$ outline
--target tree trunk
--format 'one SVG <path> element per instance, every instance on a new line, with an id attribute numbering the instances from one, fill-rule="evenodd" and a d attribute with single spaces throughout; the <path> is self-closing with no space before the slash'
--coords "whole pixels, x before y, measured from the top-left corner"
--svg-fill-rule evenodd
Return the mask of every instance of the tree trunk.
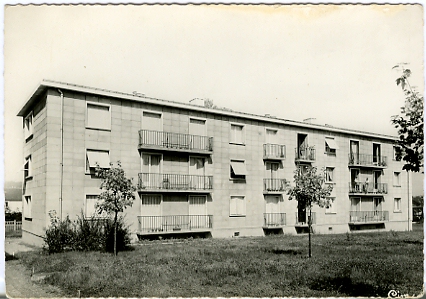
<path id="1" fill-rule="evenodd" d="M 117 239 L 116 241 L 117 237 L 117 212 L 115 212 L 114 223 L 114 255 L 117 256 Z"/>
<path id="2" fill-rule="evenodd" d="M 311 208 L 309 209 L 308 224 L 308 228 L 309 244 L 309 258 L 311 258 L 311 231 L 312 217 Z"/>

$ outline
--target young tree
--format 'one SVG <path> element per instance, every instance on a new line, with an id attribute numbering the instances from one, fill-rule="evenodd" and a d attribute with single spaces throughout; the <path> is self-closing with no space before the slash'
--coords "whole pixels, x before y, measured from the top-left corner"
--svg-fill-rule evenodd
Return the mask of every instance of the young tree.
<path id="1" fill-rule="evenodd" d="M 321 207 L 327 207 L 331 202 L 329 197 L 333 189 L 333 185 L 324 186 L 325 178 L 325 174 L 323 173 L 317 174 L 317 167 L 307 166 L 299 166 L 297 170 L 294 173 L 294 182 L 295 186 L 288 189 L 289 201 L 294 199 L 298 201 L 298 206 L 307 208 L 309 211 L 308 223 L 309 237 L 309 257 L 311 257 L 311 237 L 312 215 L 312 206 L 315 204 Z"/>
<path id="2" fill-rule="evenodd" d="M 398 146 L 401 150 L 403 159 L 406 163 L 402 168 L 407 171 L 419 172 L 423 165 L 424 132 L 423 131 L 424 124 L 423 113 L 424 98 L 422 95 L 412 88 L 408 80 L 411 74 L 411 69 L 406 69 L 402 66 L 397 65 L 393 68 L 401 68 L 402 74 L 396 81 L 397 85 L 400 85 L 405 95 L 405 103 L 403 107 L 401 107 L 401 115 L 396 115 L 392 116 L 391 121 L 392 123 L 398 131 L 399 139 L 397 143 Z"/>
<path id="3" fill-rule="evenodd" d="M 117 255 L 117 227 L 118 213 L 124 211 L 128 206 L 132 206 L 135 197 L 134 193 L 137 188 L 133 185 L 132 180 L 127 178 L 124 171 L 119 160 L 115 168 L 111 163 L 111 168 L 107 169 L 102 169 L 98 167 L 96 171 L 97 176 L 102 179 L 100 189 L 104 190 L 98 197 L 98 201 L 96 204 L 96 208 L 101 214 L 104 210 L 109 215 L 114 214 L 114 255 Z"/>

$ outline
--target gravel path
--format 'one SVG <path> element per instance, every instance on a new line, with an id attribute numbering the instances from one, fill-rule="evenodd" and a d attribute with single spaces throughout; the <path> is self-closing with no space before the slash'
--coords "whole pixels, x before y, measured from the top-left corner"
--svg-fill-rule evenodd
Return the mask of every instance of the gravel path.
<path id="1" fill-rule="evenodd" d="M 63 297 L 62 292 L 58 288 L 48 285 L 37 283 L 31 281 L 31 270 L 29 270 L 18 260 L 9 260 L 5 262 L 6 294 L 8 298 L 58 298 Z M 24 245 L 20 238 L 5 238 L 5 252 L 11 255 L 15 253 L 32 250 L 36 248 Z"/>

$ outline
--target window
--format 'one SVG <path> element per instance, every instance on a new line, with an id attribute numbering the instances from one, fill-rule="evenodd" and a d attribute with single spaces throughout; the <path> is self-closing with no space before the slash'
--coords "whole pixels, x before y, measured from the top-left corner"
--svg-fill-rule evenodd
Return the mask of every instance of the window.
<path id="1" fill-rule="evenodd" d="M 25 158 L 24 171 L 24 177 L 25 179 L 33 177 L 32 176 L 32 163 L 31 156 L 29 156 Z"/>
<path id="2" fill-rule="evenodd" d="M 23 209 L 24 215 L 24 219 L 27 220 L 31 220 L 32 218 L 32 203 L 31 196 L 25 196 L 24 199 L 24 211 Z"/>
<path id="3" fill-rule="evenodd" d="M 243 144 L 244 144 L 244 132 L 243 130 L 244 126 L 242 125 L 231 124 L 231 130 L 230 143 Z"/>
<path id="4" fill-rule="evenodd" d="M 330 167 L 326 167 L 325 172 L 325 182 L 328 183 L 333 183 L 334 181 L 334 168 Z"/>
<path id="5" fill-rule="evenodd" d="M 396 161 L 401 161 L 402 156 L 402 152 L 400 147 L 396 146 L 393 146 L 393 160 Z"/>
<path id="6" fill-rule="evenodd" d="M 110 107 L 109 105 L 105 105 L 88 103 L 87 106 L 87 117 L 86 126 L 89 128 L 109 130 L 111 129 L 111 120 Z"/>
<path id="7" fill-rule="evenodd" d="M 401 212 L 401 198 L 394 198 L 394 212 Z"/>
<path id="8" fill-rule="evenodd" d="M 335 198 L 333 197 L 328 198 L 330 201 L 328 205 L 326 205 L 325 209 L 325 213 L 328 214 L 335 214 L 336 212 L 334 206 L 334 202 Z"/>
<path id="9" fill-rule="evenodd" d="M 86 173 L 89 173 L 97 167 L 104 168 L 110 168 L 110 164 L 109 151 L 95 150 L 90 150 L 88 149 L 86 153 Z"/>
<path id="10" fill-rule="evenodd" d="M 325 137 L 325 153 L 328 155 L 335 156 L 336 154 L 336 149 L 340 149 L 339 148 L 334 138 L 332 137 Z"/>
<path id="11" fill-rule="evenodd" d="M 31 112 L 26 118 L 25 116 L 24 123 L 24 136 L 26 141 L 32 137 L 33 133 L 33 124 L 32 126 L 33 120 L 33 112 Z"/>
<path id="12" fill-rule="evenodd" d="M 239 179 L 244 180 L 246 179 L 246 175 L 247 173 L 245 163 L 244 161 L 232 160 L 231 159 L 230 166 L 230 178 L 233 179 Z"/>
<path id="13" fill-rule="evenodd" d="M 401 187 L 399 186 L 401 186 L 400 177 L 400 172 L 394 172 L 393 182 L 393 186 Z"/>
<path id="14" fill-rule="evenodd" d="M 246 212 L 246 207 L 245 200 L 244 196 L 231 196 L 230 203 L 230 216 L 245 216 Z"/>
<path id="15" fill-rule="evenodd" d="M 278 131 L 276 130 L 270 129 L 266 129 L 266 143 L 269 144 L 278 144 Z"/>
<path id="16" fill-rule="evenodd" d="M 107 217 L 107 213 L 103 212 L 99 214 L 96 209 L 96 203 L 98 200 L 98 195 L 86 195 L 85 208 L 85 217 L 90 218 L 102 218 Z"/>

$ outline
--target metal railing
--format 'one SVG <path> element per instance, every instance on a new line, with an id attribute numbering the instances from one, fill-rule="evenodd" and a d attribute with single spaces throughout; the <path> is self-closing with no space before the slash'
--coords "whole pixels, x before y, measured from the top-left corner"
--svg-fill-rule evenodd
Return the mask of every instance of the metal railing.
<path id="1" fill-rule="evenodd" d="M 385 156 L 379 156 L 375 155 L 363 154 L 350 153 L 348 156 L 349 160 L 348 164 L 350 165 L 371 166 L 386 167 L 387 165 L 387 157 Z"/>
<path id="2" fill-rule="evenodd" d="M 285 145 L 271 144 L 264 144 L 263 147 L 263 156 L 264 158 L 277 159 L 285 159 L 286 150 Z"/>
<path id="3" fill-rule="evenodd" d="M 387 194 L 388 190 L 387 183 L 365 183 L 350 182 L 349 185 L 349 193 L 355 193 L 374 194 Z"/>
<path id="4" fill-rule="evenodd" d="M 302 213 L 296 212 L 296 225 L 308 225 L 309 213 L 310 215 L 309 211 L 305 212 L 307 213 Z M 311 214 L 312 215 L 311 224 L 315 224 L 316 222 L 316 214 L 317 213 L 313 212 Z"/>
<path id="5" fill-rule="evenodd" d="M 177 133 L 159 131 L 143 130 L 139 130 L 139 146 L 154 146 L 163 148 L 168 149 L 174 149 L 194 151 L 198 150 L 207 151 L 213 151 L 213 137 L 201 136 L 197 135 Z"/>
<path id="6" fill-rule="evenodd" d="M 169 216 L 138 216 L 138 232 L 143 233 L 153 233 L 172 232 L 187 231 L 205 229 L 211 229 L 213 226 L 213 215 L 171 215 Z"/>
<path id="7" fill-rule="evenodd" d="M 286 185 L 286 180 L 284 179 L 265 179 L 263 180 L 264 184 L 264 191 L 281 192 L 285 191 Z"/>
<path id="8" fill-rule="evenodd" d="M 315 148 L 307 146 L 303 147 L 299 147 L 295 148 L 295 159 L 296 161 L 300 160 L 309 161 L 315 161 L 316 157 L 316 155 Z"/>
<path id="9" fill-rule="evenodd" d="M 213 187 L 213 176 L 190 175 L 174 174 L 143 173 L 138 173 L 138 185 L 139 189 L 156 190 L 211 190 Z"/>
<path id="10" fill-rule="evenodd" d="M 284 213 L 264 213 L 264 226 L 267 227 L 273 227 L 282 226 L 286 225 L 286 214 Z"/>
<path id="11" fill-rule="evenodd" d="M 389 221 L 389 212 L 387 211 L 350 211 L 350 217 L 349 222 L 352 223 L 361 223 L 376 222 L 380 222 Z"/>
<path id="12" fill-rule="evenodd" d="M 22 223 L 23 222 L 14 220 L 15 221 L 5 221 L 5 232 L 21 231 L 22 229 Z"/>

